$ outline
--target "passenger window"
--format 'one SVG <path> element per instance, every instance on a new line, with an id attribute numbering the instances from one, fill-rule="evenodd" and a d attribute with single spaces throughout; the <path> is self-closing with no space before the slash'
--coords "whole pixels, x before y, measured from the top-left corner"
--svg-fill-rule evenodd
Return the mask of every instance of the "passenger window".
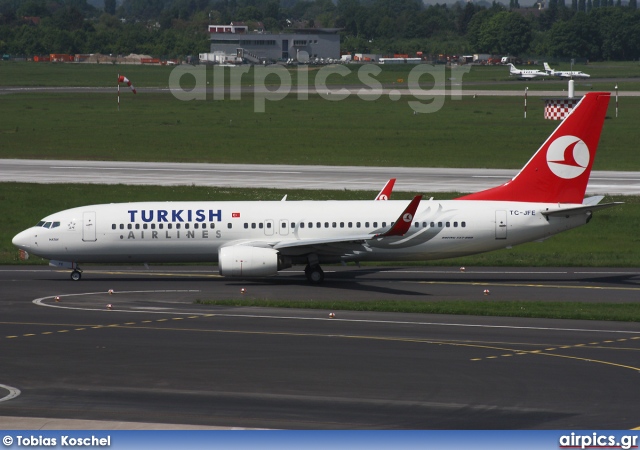
<path id="1" fill-rule="evenodd" d="M 156 228 L 156 224 L 155 223 L 150 225 L 151 229 L 155 229 Z"/>
<path id="2" fill-rule="evenodd" d="M 256 223 L 252 223 L 251 226 L 252 229 L 256 229 Z"/>
<path id="3" fill-rule="evenodd" d="M 418 228 L 419 226 L 419 222 L 415 222 L 415 227 Z"/>
<path id="4" fill-rule="evenodd" d="M 344 228 L 344 222 L 340 222 L 340 227 L 343 228 Z"/>
<path id="5" fill-rule="evenodd" d="M 442 224 L 442 222 L 438 222 L 438 226 L 440 229 L 443 225 Z"/>
<path id="6" fill-rule="evenodd" d="M 328 228 L 329 227 L 329 223 L 327 222 L 325 222 L 325 228 Z"/>
<path id="7" fill-rule="evenodd" d="M 322 226 L 320 222 L 317 222 L 316 225 L 317 228 L 321 228 L 321 226 Z"/>
<path id="8" fill-rule="evenodd" d="M 304 222 L 301 222 L 299 226 L 299 228 L 304 228 L 305 227 Z"/>
<path id="9" fill-rule="evenodd" d="M 123 228 L 124 230 L 124 224 L 120 224 L 119 228 L 122 230 Z"/>
<path id="10" fill-rule="evenodd" d="M 140 229 L 140 224 L 135 224 L 135 229 Z"/>
<path id="11" fill-rule="evenodd" d="M 466 222 L 462 221 L 464 222 L 461 222 L 461 227 L 466 227 Z"/>
<path id="12" fill-rule="evenodd" d="M 458 222 L 453 222 L 453 226 L 456 227 L 458 227 Z"/>
<path id="13" fill-rule="evenodd" d="M 166 224 L 168 225 L 168 229 L 172 229 L 173 228 L 173 224 L 169 223 L 170 224 Z"/>
<path id="14" fill-rule="evenodd" d="M 383 228 L 386 227 L 386 222 L 382 222 L 382 226 Z"/>
<path id="15" fill-rule="evenodd" d="M 232 229 L 232 223 L 228 223 L 228 229 Z"/>
<path id="16" fill-rule="evenodd" d="M 266 222 L 268 223 L 266 224 L 268 229 L 272 228 L 271 227 L 271 223 L 270 222 Z"/>
<path id="17" fill-rule="evenodd" d="M 199 229 L 199 224 L 197 223 L 195 223 L 194 226 L 195 229 Z M 153 224 L 152 227 L 153 229 Z"/>
<path id="18" fill-rule="evenodd" d="M 128 224 L 127 227 L 127 229 L 131 230 L 132 228 L 132 224 Z"/>
<path id="19" fill-rule="evenodd" d="M 284 222 L 282 223 L 281 224 L 281 228 L 284 228 L 282 229 L 286 228 L 286 223 Z"/>
<path id="20" fill-rule="evenodd" d="M 379 227 L 378 226 L 377 222 L 373 222 L 373 227 L 375 228 Z"/>
<path id="21" fill-rule="evenodd" d="M 336 228 L 337 227 L 337 223 L 335 222 L 333 222 L 332 225 L 333 228 Z"/>
<path id="22" fill-rule="evenodd" d="M 190 224 L 188 223 L 185 224 L 185 229 L 189 229 L 190 228 Z"/>
<path id="23" fill-rule="evenodd" d="M 359 222 L 357 222 L 356 225 L 357 228 L 360 228 L 361 227 L 361 223 Z"/>
<path id="24" fill-rule="evenodd" d="M 148 227 L 147 223 L 143 224 L 143 229 L 147 229 Z"/>
<path id="25" fill-rule="evenodd" d="M 431 228 L 435 227 L 435 223 L 433 222 L 431 222 L 430 225 L 430 227 L 433 227 Z"/>
<path id="26" fill-rule="evenodd" d="M 450 227 L 450 222 L 446 222 L 446 227 Z"/>
<path id="27" fill-rule="evenodd" d="M 116 228 L 116 224 L 112 224 L 112 229 L 115 230 Z"/>
<path id="28" fill-rule="evenodd" d="M 181 224 L 180 223 L 176 223 L 176 229 L 180 229 L 181 228 Z"/>
<path id="29" fill-rule="evenodd" d="M 249 227 L 248 223 L 244 223 L 244 228 L 246 229 L 250 228 Z"/>
<path id="30" fill-rule="evenodd" d="M 159 222 L 158 227 L 161 231 L 163 229 L 163 225 L 164 224 L 160 223 Z"/>
<path id="31" fill-rule="evenodd" d="M 348 225 L 349 228 L 352 228 L 353 227 L 353 223 L 351 222 L 349 222 Z"/>
<path id="32" fill-rule="evenodd" d="M 210 229 L 214 229 L 215 227 L 215 223 L 210 223 Z"/>
<path id="33" fill-rule="evenodd" d="M 263 223 L 259 223 L 258 225 L 260 229 L 263 229 L 264 226 Z"/>

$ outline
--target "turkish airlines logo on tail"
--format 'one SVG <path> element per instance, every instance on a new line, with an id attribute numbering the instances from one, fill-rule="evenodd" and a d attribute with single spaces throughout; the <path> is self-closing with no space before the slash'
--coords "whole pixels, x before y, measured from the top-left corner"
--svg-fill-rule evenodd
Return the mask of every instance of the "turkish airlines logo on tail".
<path id="1" fill-rule="evenodd" d="M 586 143 L 576 136 L 566 135 L 558 138 L 551 143 L 547 151 L 547 163 L 551 171 L 557 176 L 564 179 L 572 179 L 578 177 L 585 171 L 589 164 L 590 160 L 590 153 Z"/>

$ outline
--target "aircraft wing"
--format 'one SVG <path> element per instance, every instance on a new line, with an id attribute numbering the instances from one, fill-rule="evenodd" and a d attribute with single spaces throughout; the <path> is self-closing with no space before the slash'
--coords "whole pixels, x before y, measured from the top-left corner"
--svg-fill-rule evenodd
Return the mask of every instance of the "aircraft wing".
<path id="1" fill-rule="evenodd" d="M 409 230 L 414 216 L 421 200 L 423 196 L 416 196 L 409 204 L 389 229 L 384 232 L 347 236 L 338 236 L 325 238 L 303 239 L 286 239 L 270 243 L 262 241 L 248 241 L 238 242 L 231 245 L 237 245 L 263 247 L 268 247 L 278 251 L 283 254 L 291 256 L 312 253 L 332 254 L 339 255 L 356 251 L 365 251 L 366 242 L 374 240 L 379 241 L 388 238 L 397 237 L 401 237 Z"/>

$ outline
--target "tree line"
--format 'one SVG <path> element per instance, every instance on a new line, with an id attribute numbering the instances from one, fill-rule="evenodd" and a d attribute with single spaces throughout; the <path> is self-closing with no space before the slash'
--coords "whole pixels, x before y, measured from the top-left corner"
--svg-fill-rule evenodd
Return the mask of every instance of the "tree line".
<path id="1" fill-rule="evenodd" d="M 556 58 L 579 58 L 593 60 L 631 60 L 640 58 L 640 13 L 637 9 L 637 0 L 630 0 L 624 4 L 619 0 L 550 0 L 544 9 L 520 8 L 518 0 L 511 0 L 509 6 L 497 2 L 459 3 L 451 5 L 424 5 L 421 0 L 124 0 L 105 0 L 97 7 L 85 0 L 0 0 L 0 53 L 19 55 L 66 53 L 144 54 L 172 57 L 198 54 L 209 50 L 208 24 L 227 24 L 231 22 L 247 22 L 252 29 L 260 21 L 268 32 L 285 32 L 304 27 L 340 28 L 342 51 L 388 54 L 395 53 L 416 53 L 457 55 L 479 53 L 520 56 L 541 55 Z"/>

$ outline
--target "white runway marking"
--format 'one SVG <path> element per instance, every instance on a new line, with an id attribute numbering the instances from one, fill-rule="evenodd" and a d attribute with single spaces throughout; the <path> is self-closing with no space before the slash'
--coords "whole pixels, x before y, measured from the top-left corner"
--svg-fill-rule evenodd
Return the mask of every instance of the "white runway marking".
<path id="1" fill-rule="evenodd" d="M 7 385 L 1 384 L 0 384 L 0 389 L 4 389 L 8 391 L 10 393 L 9 394 L 1 398 L 0 399 L 0 403 L 3 402 L 8 401 L 17 397 L 22 393 L 19 389 Z"/>

